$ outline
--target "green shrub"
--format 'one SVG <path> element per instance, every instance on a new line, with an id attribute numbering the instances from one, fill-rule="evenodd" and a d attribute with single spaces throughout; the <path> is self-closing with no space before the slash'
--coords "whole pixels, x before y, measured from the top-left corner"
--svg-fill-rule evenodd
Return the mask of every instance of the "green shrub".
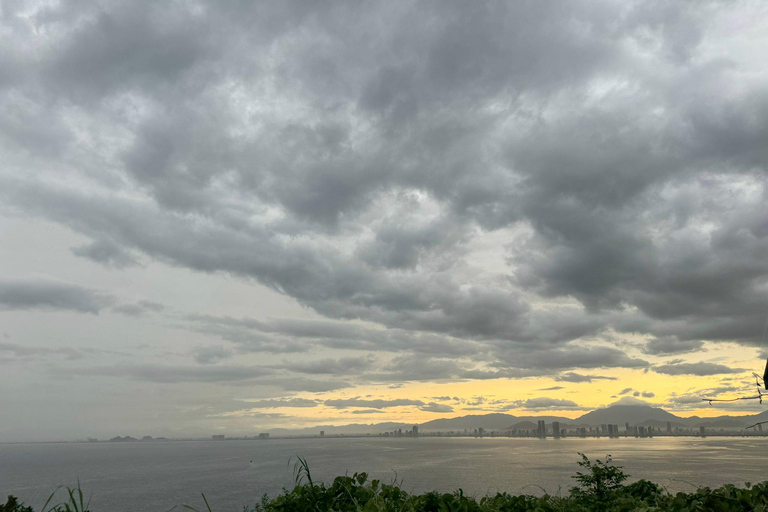
<path id="1" fill-rule="evenodd" d="M 19 503 L 16 497 L 12 496 L 8 496 L 7 501 L 4 505 L 0 503 L 0 512 L 34 512 L 32 508 Z"/>

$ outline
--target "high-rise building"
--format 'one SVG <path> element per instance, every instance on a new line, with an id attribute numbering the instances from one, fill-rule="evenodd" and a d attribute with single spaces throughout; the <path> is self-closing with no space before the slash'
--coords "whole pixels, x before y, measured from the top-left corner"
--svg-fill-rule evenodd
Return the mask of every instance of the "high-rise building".
<path id="1" fill-rule="evenodd" d="M 418 426 L 414 425 L 412 429 L 412 435 L 415 437 L 419 435 L 419 430 Z"/>
<path id="2" fill-rule="evenodd" d="M 646 437 L 646 428 L 643 426 L 639 426 L 638 429 L 639 433 L 639 437 L 644 438 Z"/>
<path id="3" fill-rule="evenodd" d="M 705 426 L 701 425 L 699 431 L 700 429 L 700 435 L 701 437 L 705 437 L 706 435 L 706 431 Z"/>
<path id="4" fill-rule="evenodd" d="M 484 428 L 480 427 L 478 429 L 478 433 L 480 437 L 483 437 L 485 433 L 485 432 Z"/>
<path id="5" fill-rule="evenodd" d="M 546 429 L 545 422 L 542 420 L 538 420 L 537 425 L 537 433 L 538 437 L 542 438 L 546 437 Z"/>
<path id="6" fill-rule="evenodd" d="M 325 433 L 324 431 L 320 431 L 320 437 L 324 437 Z"/>
<path id="7" fill-rule="evenodd" d="M 671 435 L 672 433 L 672 429 L 671 422 L 668 421 L 666 425 L 667 433 L 667 434 Z"/>
<path id="8" fill-rule="evenodd" d="M 609 437 L 612 438 L 614 437 L 614 427 L 612 424 L 608 424 L 610 425 L 607 425 L 607 432 Z"/>
<path id="9" fill-rule="evenodd" d="M 553 437 L 556 438 L 560 438 L 560 427 L 559 422 L 553 420 L 552 425 Z"/>

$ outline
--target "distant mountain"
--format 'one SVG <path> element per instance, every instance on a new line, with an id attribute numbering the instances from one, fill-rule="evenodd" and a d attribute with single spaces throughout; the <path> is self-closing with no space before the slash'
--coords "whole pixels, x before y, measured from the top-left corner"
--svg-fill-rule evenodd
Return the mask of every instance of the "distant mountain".
<path id="1" fill-rule="evenodd" d="M 527 428 L 514 426 L 522 422 L 532 422 L 535 428 L 536 423 L 539 419 L 551 424 L 552 421 L 559 421 L 564 427 L 568 424 L 572 424 L 574 420 L 567 418 L 556 416 L 529 416 L 517 417 L 513 415 L 501 413 L 492 413 L 480 415 L 470 415 L 453 418 L 445 418 L 433 420 L 419 425 L 419 429 L 424 432 L 431 431 L 461 431 L 465 429 L 471 430 L 482 427 L 486 430 L 508 430 L 514 428 Z"/>
<path id="2" fill-rule="evenodd" d="M 509 414 L 499 413 L 490 413 L 492 414 L 474 415 L 470 415 L 453 418 L 442 418 L 426 422 L 419 425 L 419 429 L 423 431 L 438 431 L 472 429 L 481 427 L 487 430 L 493 430 L 506 429 L 513 421 L 520 421 L 517 417 Z"/>
<path id="3" fill-rule="evenodd" d="M 131 436 L 126 436 L 124 437 L 118 436 L 115 437 L 110 439 L 111 442 L 133 442 L 138 441 L 137 439 Z"/>
<path id="4" fill-rule="evenodd" d="M 768 410 L 754 415 L 706 417 L 693 416 L 686 418 L 677 416 L 657 407 L 642 403 L 618 404 L 594 410 L 574 419 L 556 416 L 516 416 L 504 413 L 497 413 L 468 415 L 451 418 L 439 418 L 418 425 L 420 432 L 460 432 L 466 429 L 470 432 L 481 427 L 488 431 L 502 431 L 514 429 L 530 430 L 535 429 L 539 420 L 543 420 L 550 426 L 553 421 L 559 421 L 562 429 L 580 426 L 598 426 L 604 424 L 618 424 L 622 429 L 626 422 L 633 426 L 651 426 L 665 430 L 668 421 L 672 427 L 693 428 L 703 427 L 714 429 L 740 429 L 761 421 L 768 421 Z M 322 430 L 327 436 L 350 435 L 375 435 L 400 429 L 409 430 L 413 427 L 412 423 L 385 422 L 368 424 L 322 425 L 299 429 L 284 429 L 278 428 L 269 430 L 272 436 L 319 436 Z M 128 441 L 136 439 L 118 437 L 112 441 Z"/>
<path id="5" fill-rule="evenodd" d="M 375 434 L 402 429 L 404 430 L 412 428 L 413 424 L 407 423 L 385 422 L 374 424 L 350 424 L 338 426 L 330 425 L 321 425 L 298 429 L 289 429 L 277 428 L 269 430 L 272 436 L 317 436 L 322 430 L 327 435 Z"/>
<path id="6" fill-rule="evenodd" d="M 532 421 L 526 420 L 522 421 L 513 424 L 508 427 L 511 430 L 515 429 L 520 430 L 535 430 L 538 424 Z"/>
<path id="7" fill-rule="evenodd" d="M 705 428 L 720 429 L 735 429 L 744 428 L 757 422 L 750 417 L 743 417 L 747 419 L 741 419 L 737 417 L 733 418 L 722 418 L 711 421 L 702 421 L 694 423 L 692 427 L 697 427 L 704 426 Z"/>
<path id="8" fill-rule="evenodd" d="M 623 425 L 628 422 L 631 425 L 638 425 L 650 421 L 659 421 L 666 425 L 666 422 L 678 422 L 686 425 L 686 420 L 661 409 L 647 405 L 614 405 L 609 407 L 598 409 L 585 414 L 573 421 L 573 423 L 591 425 L 612 424 Z"/>

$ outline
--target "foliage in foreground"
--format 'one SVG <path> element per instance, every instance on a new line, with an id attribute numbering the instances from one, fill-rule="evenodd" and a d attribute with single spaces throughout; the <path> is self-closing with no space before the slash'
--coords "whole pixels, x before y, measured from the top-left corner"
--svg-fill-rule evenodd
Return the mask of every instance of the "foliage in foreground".
<path id="1" fill-rule="evenodd" d="M 716 489 L 702 487 L 694 492 L 671 494 L 657 484 L 642 480 L 626 485 L 627 476 L 619 466 L 613 464 L 610 455 L 604 460 L 591 461 L 581 453 L 582 460 L 578 463 L 582 468 L 574 477 L 576 484 L 566 496 L 554 496 L 546 494 L 542 496 L 499 494 L 478 499 L 465 495 L 461 489 L 453 493 L 444 494 L 433 492 L 417 495 L 408 494 L 395 482 L 386 485 L 377 480 L 368 480 L 367 473 L 356 473 L 351 476 L 339 476 L 330 485 L 314 483 L 306 460 L 299 458 L 294 468 L 295 487 L 272 499 L 265 494 L 253 508 L 245 508 L 244 512 L 519 512 L 602 512 L 606 511 L 663 512 L 739 512 L 743 511 L 768 512 L 768 482 L 753 485 L 746 483 L 743 489 L 729 484 Z M 83 502 L 83 493 L 79 488 L 67 490 L 68 496 L 64 502 L 51 506 L 52 494 L 41 512 L 91 512 L 88 504 Z M 0 512 L 34 512 L 31 508 L 19 503 L 15 497 L 9 495 L 7 504 L 0 503 Z M 204 511 L 212 512 L 203 494 Z M 183 504 L 183 508 L 198 512 L 194 507 Z"/>

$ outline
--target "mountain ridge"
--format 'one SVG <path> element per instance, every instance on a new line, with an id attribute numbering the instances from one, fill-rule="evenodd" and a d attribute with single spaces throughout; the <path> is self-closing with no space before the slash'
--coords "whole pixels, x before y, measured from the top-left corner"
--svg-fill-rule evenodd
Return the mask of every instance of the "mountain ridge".
<path id="1" fill-rule="evenodd" d="M 421 423 L 390 422 L 363 424 L 357 423 L 342 425 L 321 425 L 297 429 L 287 429 L 281 428 L 271 429 L 272 435 L 298 436 L 309 435 L 319 435 L 322 430 L 328 435 L 357 434 L 373 434 L 410 429 L 416 424 L 421 432 L 454 431 L 472 430 L 476 428 L 482 428 L 488 431 L 495 430 L 509 430 L 513 428 L 531 428 L 515 426 L 529 422 L 535 425 L 537 421 L 543 420 L 548 424 L 557 420 L 563 427 L 588 426 L 598 426 L 602 424 L 615 424 L 623 426 L 627 423 L 633 426 L 646 426 L 665 427 L 668 421 L 674 427 L 697 428 L 701 426 L 712 428 L 743 428 L 759 421 L 768 420 L 768 410 L 756 414 L 736 415 L 723 415 L 709 418 L 696 416 L 682 417 L 650 404 L 619 404 L 596 409 L 574 419 L 557 416 L 517 416 L 505 413 L 472 414 L 447 418 L 439 418 Z"/>

